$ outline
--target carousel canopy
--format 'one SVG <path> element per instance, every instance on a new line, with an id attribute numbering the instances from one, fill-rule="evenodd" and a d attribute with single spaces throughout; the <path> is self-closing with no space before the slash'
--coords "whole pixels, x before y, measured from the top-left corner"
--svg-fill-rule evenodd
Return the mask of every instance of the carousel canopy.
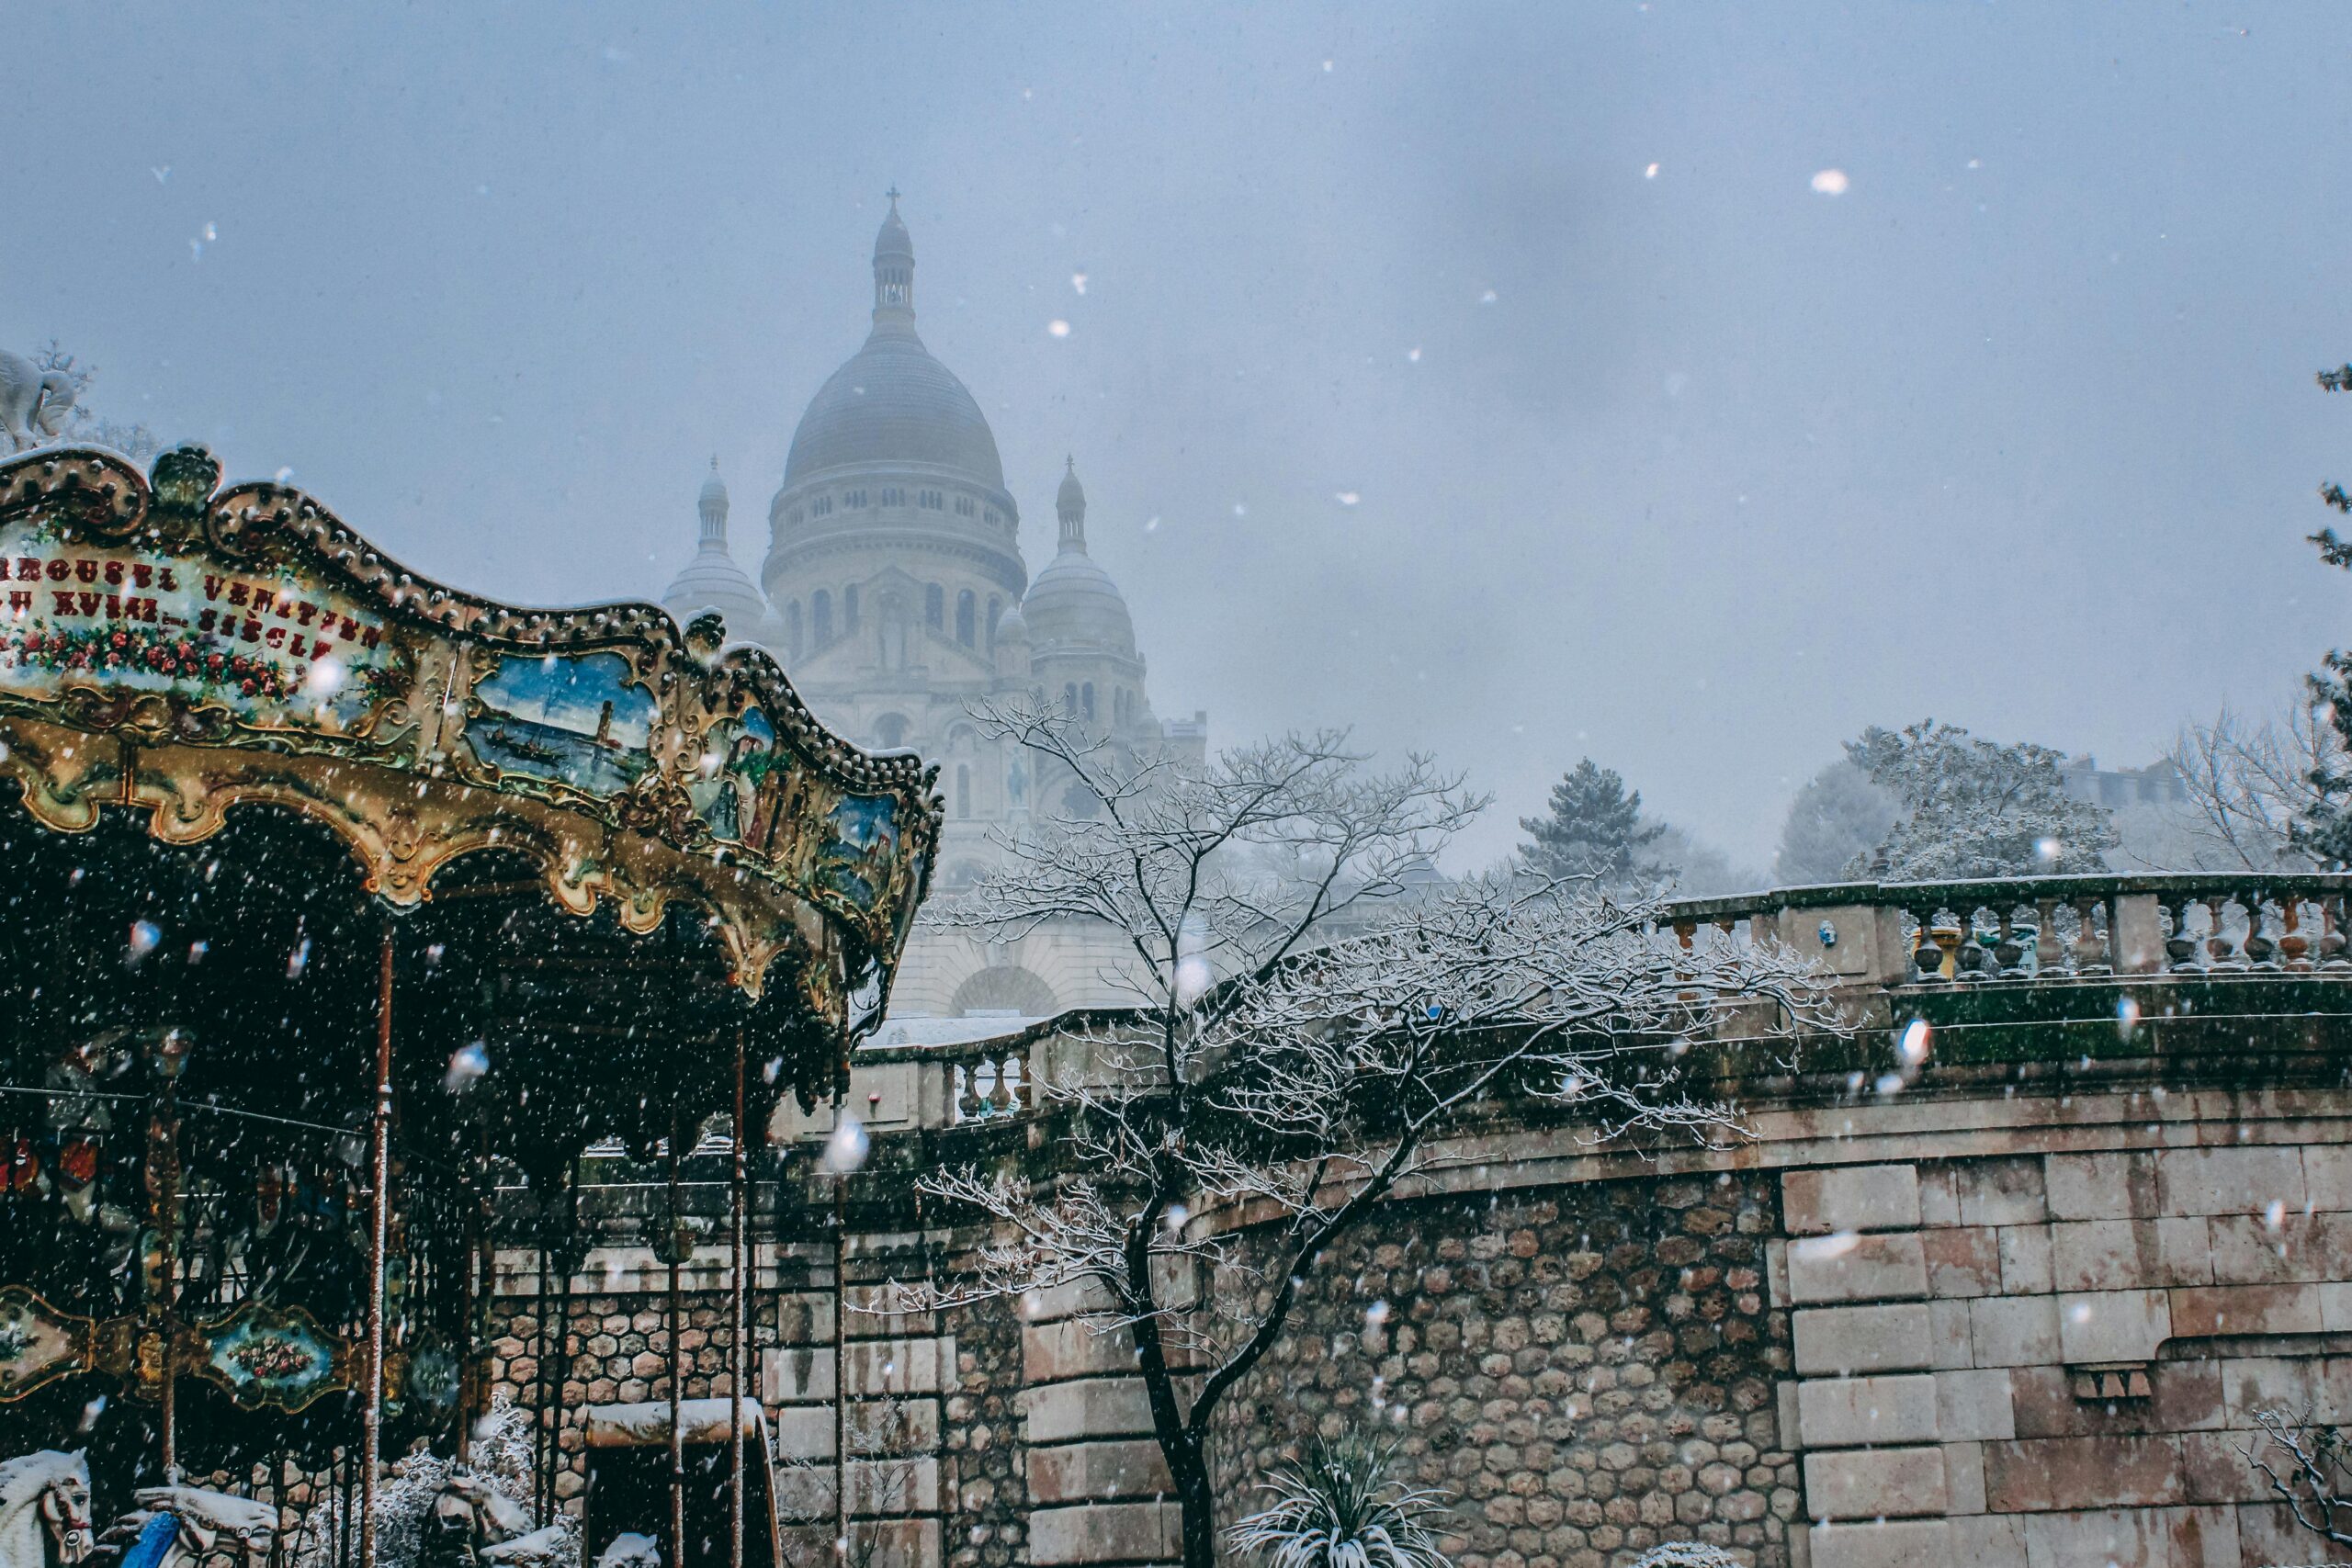
<path id="1" fill-rule="evenodd" d="M 652 933 L 674 904 L 700 910 L 723 941 L 729 982 L 756 998 L 783 958 L 814 1021 L 842 1036 L 877 1018 L 930 863 L 940 820 L 930 772 L 908 757 L 870 757 L 822 729 L 763 650 L 720 648 L 715 622 L 684 628 L 650 604 L 534 611 L 473 597 L 407 571 L 297 490 L 257 482 L 216 491 L 219 465 L 199 446 L 159 456 L 152 480 L 105 450 L 45 450 L 0 466 L 0 772 L 20 784 L 27 810 L 50 829 L 85 832 L 109 806 L 144 814 L 155 840 L 187 845 L 220 833 L 231 806 L 264 802 L 316 818 L 358 858 L 368 890 L 395 908 L 426 901 L 438 870 L 476 851 L 526 864 L 560 907 L 580 916 L 608 903 L 628 931 Z"/>

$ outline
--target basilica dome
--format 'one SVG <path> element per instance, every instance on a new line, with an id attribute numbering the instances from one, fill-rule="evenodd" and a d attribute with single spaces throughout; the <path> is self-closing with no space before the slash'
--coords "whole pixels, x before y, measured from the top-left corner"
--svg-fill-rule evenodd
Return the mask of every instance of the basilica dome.
<path id="1" fill-rule="evenodd" d="M 958 378 L 930 354 L 910 326 L 901 332 L 886 332 L 879 322 L 865 344 L 824 383 L 804 414 L 790 446 L 784 480 L 788 487 L 827 469 L 869 464 L 936 466 L 992 491 L 1003 490 L 1002 468 L 993 434 L 978 404 Z"/>
<path id="2" fill-rule="evenodd" d="M 1090 647 L 1132 658 L 1136 644 L 1130 612 L 1109 573 L 1087 554 L 1084 529 L 1085 498 L 1071 463 L 1056 497 L 1060 546 L 1055 558 L 1034 580 L 1021 606 L 1028 635 L 1036 645 L 1059 644 Z"/>
<path id="3" fill-rule="evenodd" d="M 750 577 L 733 559 L 727 539 L 729 497 L 713 458 L 712 470 L 699 492 L 696 504 L 701 525 L 697 553 L 673 579 L 662 602 L 682 623 L 710 608 L 721 612 L 730 638 L 756 638 L 766 631 L 767 604 Z"/>
<path id="4" fill-rule="evenodd" d="M 894 201 L 876 240 L 873 260 L 876 288 L 873 330 L 865 345 L 823 384 L 805 412 L 790 446 L 784 479 L 786 490 L 828 469 L 874 465 L 935 467 L 993 491 L 1003 491 L 1002 468 L 993 434 L 978 405 L 958 378 L 931 355 L 915 332 L 912 304 L 913 249 Z"/>

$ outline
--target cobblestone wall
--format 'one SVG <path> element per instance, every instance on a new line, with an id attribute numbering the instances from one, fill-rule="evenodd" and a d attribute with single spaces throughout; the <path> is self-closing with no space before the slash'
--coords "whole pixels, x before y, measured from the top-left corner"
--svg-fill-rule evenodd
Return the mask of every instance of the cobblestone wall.
<path id="1" fill-rule="evenodd" d="M 954 1503 L 943 1548 L 950 1568 L 1005 1568 L 1026 1561 L 1027 1522 L 1026 1446 L 1018 1397 L 1023 1377 L 1021 1328 L 1016 1313 L 1002 1303 L 992 1303 L 944 1314 L 957 1347 L 954 1391 L 946 1398 L 942 1438 L 946 1490 Z"/>
<path id="2" fill-rule="evenodd" d="M 1318 1435 L 1329 1438 L 1364 1423 L 1390 1431 L 1410 1478 L 1454 1493 L 1461 1568 L 1595 1568 L 1627 1562 L 1661 1540 L 1695 1539 L 1728 1547 L 1760 1568 L 1788 1563 L 1787 1528 L 1801 1513 L 1796 1461 L 1780 1443 L 1773 1390 L 1789 1367 L 1787 1314 L 1767 1303 L 1763 1239 L 1778 1228 L 1772 1180 L 1744 1176 L 1595 1186 L 1532 1196 L 1419 1204 L 1383 1216 L 1326 1262 L 1287 1333 L 1221 1416 L 1220 1458 L 1227 1517 L 1248 1511 L 1248 1478 Z"/>

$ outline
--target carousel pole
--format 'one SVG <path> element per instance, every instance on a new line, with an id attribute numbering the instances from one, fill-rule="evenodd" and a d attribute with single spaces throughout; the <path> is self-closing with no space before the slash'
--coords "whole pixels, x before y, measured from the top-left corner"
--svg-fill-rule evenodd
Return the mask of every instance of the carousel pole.
<path id="1" fill-rule="evenodd" d="M 730 1175 L 731 1240 L 729 1461 L 730 1465 L 730 1536 L 729 1568 L 743 1568 L 746 1535 L 744 1414 L 743 1401 L 749 1364 L 746 1353 L 747 1325 L 747 1138 L 746 1045 L 744 1030 L 739 1025 L 735 1033 L 732 1160 Z"/>
<path id="2" fill-rule="evenodd" d="M 845 1278 L 847 1170 L 833 1171 L 833 1270 L 834 1318 L 831 1351 L 834 1389 L 832 1417 L 835 1455 L 835 1551 L 837 1562 L 845 1565 L 849 1558 L 851 1512 L 847 1445 L 847 1404 L 845 1315 L 847 1308 Z M 846 1083 L 836 1093 L 836 1122 L 849 1113 Z"/>
<path id="3" fill-rule="evenodd" d="M 380 959 L 374 1103 L 370 1125 L 371 1207 L 368 1254 L 368 1293 L 366 1303 L 367 1362 L 361 1443 L 359 1568 L 378 1568 L 377 1472 L 379 1460 L 385 1380 L 385 1315 L 386 1258 L 389 1227 L 390 1126 L 392 1100 L 391 1066 L 394 932 L 388 920 L 383 929 Z"/>
<path id="4" fill-rule="evenodd" d="M 176 1368 L 175 1364 L 178 1203 L 178 1121 L 176 1110 L 176 1074 L 165 1061 L 157 1133 L 151 1142 L 161 1151 L 155 1202 L 159 1238 L 159 1273 L 157 1298 L 160 1314 L 160 1458 L 164 1485 L 177 1485 L 179 1481 L 176 1450 Z"/>
<path id="5" fill-rule="evenodd" d="M 683 1312 L 681 1269 L 685 1245 L 684 1221 L 681 1211 L 680 1166 L 684 1122 L 673 1113 L 667 1150 L 668 1209 L 671 1235 L 667 1248 L 667 1304 L 670 1365 L 670 1410 L 669 1429 L 671 1537 L 668 1562 L 674 1568 L 684 1563 L 685 1480 L 683 1406 L 684 1363 L 680 1343 Z"/>

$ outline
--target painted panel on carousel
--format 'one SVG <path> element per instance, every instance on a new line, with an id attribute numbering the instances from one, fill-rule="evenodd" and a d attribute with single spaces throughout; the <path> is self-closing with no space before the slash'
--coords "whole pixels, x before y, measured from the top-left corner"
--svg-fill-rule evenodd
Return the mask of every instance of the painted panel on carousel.
<path id="1" fill-rule="evenodd" d="M 379 616 L 351 596 L 292 569 L 226 570 L 175 554 L 66 542 L 42 519 L 0 528 L 0 689 L 36 701 L 57 702 L 76 687 L 168 694 L 193 705 L 218 705 L 255 728 L 348 728 L 363 718 L 376 700 L 405 691 Z"/>
<path id="2" fill-rule="evenodd" d="M 777 848 L 794 760 L 779 743 L 774 726 L 763 712 L 754 706 L 737 718 L 723 719 L 707 730 L 688 791 L 697 815 L 710 829 L 714 841 L 735 845 L 757 854 L 773 854 Z"/>
<path id="3" fill-rule="evenodd" d="M 900 842 L 896 815 L 898 802 L 891 796 L 850 795 L 838 801 L 825 818 L 826 836 L 815 860 L 814 879 L 820 887 L 839 895 L 861 909 L 871 912 L 888 886 Z"/>
<path id="4" fill-rule="evenodd" d="M 25 1285 L 0 1287 L 0 1402 L 14 1401 L 62 1376 L 87 1367 L 88 1321 L 62 1314 Z"/>
<path id="5" fill-rule="evenodd" d="M 238 1404 L 250 1408 L 272 1405 L 297 1412 L 340 1384 L 335 1372 L 335 1347 L 308 1314 L 297 1309 L 278 1309 L 254 1303 L 220 1321 L 195 1329 L 203 1344 L 196 1371 L 225 1389 Z"/>
<path id="6" fill-rule="evenodd" d="M 505 771 L 547 780 L 600 798 L 621 794 L 651 767 L 650 742 L 657 705 L 650 693 L 629 682 L 629 661 L 618 652 L 594 652 L 582 655 L 505 656 L 494 672 L 473 686 L 474 709 L 467 727 L 467 739 L 479 758 Z"/>

